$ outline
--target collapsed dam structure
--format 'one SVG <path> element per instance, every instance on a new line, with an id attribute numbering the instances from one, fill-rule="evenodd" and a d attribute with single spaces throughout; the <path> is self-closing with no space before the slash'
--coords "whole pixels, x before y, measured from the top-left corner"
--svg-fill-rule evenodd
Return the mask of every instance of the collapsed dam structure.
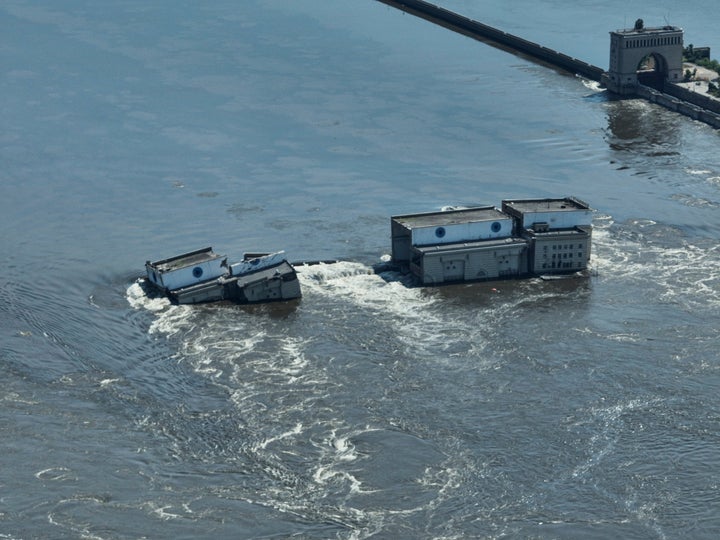
<path id="1" fill-rule="evenodd" d="M 683 50 L 683 29 L 674 26 L 646 27 L 639 18 L 633 28 L 611 32 L 610 65 L 607 71 L 599 67 L 471 19 L 423 0 L 377 0 L 383 3 L 472 38 L 479 40 L 539 62 L 600 83 L 609 91 L 621 97 L 639 97 L 720 129 L 720 101 L 703 94 L 689 90 L 679 85 L 683 78 L 682 54 Z M 650 70 L 644 65 L 643 60 L 649 60 Z"/>

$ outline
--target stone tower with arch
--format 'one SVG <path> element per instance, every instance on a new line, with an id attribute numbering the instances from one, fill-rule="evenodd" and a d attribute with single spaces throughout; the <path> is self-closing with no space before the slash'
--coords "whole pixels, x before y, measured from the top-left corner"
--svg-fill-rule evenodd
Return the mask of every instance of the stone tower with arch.
<path id="1" fill-rule="evenodd" d="M 677 83 L 683 80 L 683 29 L 674 26 L 652 27 L 645 27 L 642 19 L 638 19 L 633 28 L 611 32 L 610 57 L 609 69 L 603 76 L 603 84 L 612 92 L 623 95 L 635 94 L 639 84 L 661 88 L 666 83 Z"/>

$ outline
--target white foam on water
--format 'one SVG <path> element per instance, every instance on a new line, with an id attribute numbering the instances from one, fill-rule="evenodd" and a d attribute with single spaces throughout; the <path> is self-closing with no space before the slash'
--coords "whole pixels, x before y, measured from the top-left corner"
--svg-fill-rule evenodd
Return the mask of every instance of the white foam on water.
<path id="1" fill-rule="evenodd" d="M 144 505 L 149 512 L 158 518 L 165 521 L 170 520 L 185 518 L 185 515 L 169 511 L 174 506 L 170 505 L 166 505 L 162 506 L 157 504 L 153 502 L 148 502 Z"/>
<path id="2" fill-rule="evenodd" d="M 635 281 L 642 285 L 638 290 L 643 290 L 652 285 L 651 294 L 662 302 L 675 304 L 688 311 L 695 311 L 699 309 L 717 309 L 720 305 L 720 295 L 715 294 L 720 287 L 720 247 L 716 245 L 698 245 L 682 238 L 680 234 L 670 238 L 672 231 L 658 230 L 662 226 L 651 220 L 637 220 L 627 225 L 616 226 L 610 218 L 600 222 L 593 230 L 593 250 L 591 260 L 592 270 L 606 279 Z"/>
<path id="3" fill-rule="evenodd" d="M 660 399 L 633 399 L 605 407 L 594 407 L 587 411 L 587 416 L 574 423 L 572 427 L 584 429 L 588 423 L 592 428 L 592 435 L 588 442 L 587 459 L 572 470 L 571 477 L 576 480 L 584 481 L 588 478 L 598 478 L 595 470 L 614 453 L 618 443 L 628 430 L 632 431 L 635 426 L 627 426 L 625 416 L 635 411 L 647 409 L 658 409 L 664 401 Z M 667 538 L 660 523 L 662 508 L 655 503 L 643 504 L 638 501 L 637 495 L 632 487 L 628 486 L 627 490 L 616 493 L 606 490 L 600 481 L 595 487 L 607 500 L 614 500 L 625 508 L 627 512 L 633 516 L 635 520 L 651 530 L 660 538 Z"/>
<path id="4" fill-rule="evenodd" d="M 136 282 L 129 286 L 126 292 L 126 297 L 129 304 L 136 309 L 143 309 L 154 314 L 156 318 L 151 324 L 148 330 L 149 334 L 161 334 L 169 337 L 185 329 L 192 313 L 191 306 L 179 305 L 173 305 L 166 297 L 156 297 L 148 296 L 138 282 Z"/>
<path id="5" fill-rule="evenodd" d="M 306 370 L 309 366 L 309 362 L 304 353 L 303 347 L 307 345 L 309 341 L 298 338 L 288 338 L 280 345 L 281 357 L 282 361 L 279 367 L 280 371 L 289 377 L 288 383 L 294 383 L 300 380 L 306 374 Z"/>
<path id="6" fill-rule="evenodd" d="M 362 483 L 352 472 L 348 466 L 362 458 L 351 439 L 379 430 L 367 426 L 360 429 L 349 429 L 336 426 L 329 430 L 323 439 L 314 443 L 315 448 L 319 451 L 320 455 L 312 475 L 313 480 L 321 488 L 332 482 L 334 490 L 344 490 L 348 495 L 373 493 L 374 490 L 365 490 Z M 359 464 L 352 468 L 362 469 Z"/>
<path id="7" fill-rule="evenodd" d="M 155 303 L 128 291 L 129 303 L 139 309 L 147 309 L 155 318 L 150 331 L 167 336 L 181 335 L 181 355 L 197 372 L 226 386 L 243 430 L 257 438 L 244 444 L 245 456 L 255 461 L 265 476 L 263 492 L 253 497 L 256 503 L 300 515 L 311 515 L 319 505 L 330 505 L 338 515 L 338 522 L 351 522 L 355 537 L 362 538 L 381 528 L 391 515 L 433 514 L 444 502 L 462 493 L 472 461 L 455 457 L 427 470 L 416 482 L 433 494 L 412 508 L 396 507 L 362 511 L 352 508 L 352 499 L 376 492 L 375 485 L 363 485 L 363 456 L 352 441 L 375 428 L 369 426 L 359 429 L 349 425 L 325 402 L 335 384 L 327 368 L 327 358 L 313 348 L 318 336 L 284 335 L 285 321 L 275 321 L 260 313 L 249 314 L 241 310 L 172 306 L 167 302 Z M 438 352 L 452 351 L 461 344 L 469 346 L 472 355 L 479 357 L 490 327 L 499 324 L 525 301 L 539 302 L 551 293 L 533 290 L 533 283 L 528 281 L 531 299 L 522 294 L 477 307 L 449 306 L 442 295 L 377 276 L 368 266 L 357 263 L 339 263 L 301 268 L 299 274 L 304 296 L 296 311 L 297 319 L 302 319 L 304 310 L 316 310 L 315 319 L 359 312 L 372 328 L 383 328 L 414 357 L 437 361 Z M 600 220 L 595 229 L 592 265 L 599 273 L 617 279 L 644 281 L 648 273 L 669 260 L 678 268 L 656 270 L 666 280 L 680 280 L 680 269 L 693 264 L 703 255 L 687 244 L 667 250 L 641 233 L 659 226 L 652 221 L 634 223 L 630 228 L 618 227 L 609 218 Z M 588 444 L 588 459 L 571 470 L 572 478 L 585 478 L 613 452 L 623 412 L 651 403 L 639 401 L 591 411 L 591 422 L 602 423 Z M 618 333 L 610 339 L 633 341 L 637 336 Z M 164 507 L 158 517 L 173 520 L 172 511 Z M 713 282 L 698 284 L 694 285 L 713 288 Z M 347 501 L 339 506 L 333 506 L 336 500 Z"/>
<path id="8" fill-rule="evenodd" d="M 315 265 L 299 273 L 303 288 L 321 296 L 349 300 L 360 306 L 392 313 L 399 316 L 406 316 L 411 310 L 410 306 L 420 304 L 428 306 L 434 303 L 432 299 L 423 295 L 421 289 L 408 287 L 398 281 L 386 281 L 381 277 L 374 273 L 373 269 L 363 264 L 351 262 L 337 262 L 339 263 Z"/>
<path id="9" fill-rule="evenodd" d="M 96 507 L 106 502 L 101 498 L 90 495 L 79 495 L 74 497 L 57 500 L 52 511 L 48 513 L 47 519 L 50 524 L 57 527 L 62 531 L 71 530 L 73 537 L 91 540 L 105 540 L 107 536 L 101 536 L 90 531 L 90 526 L 85 523 L 80 523 L 73 518 L 73 510 L 76 511 L 78 506 L 85 507 Z M 72 510 L 69 515 L 65 508 L 66 506 Z"/>
<path id="10" fill-rule="evenodd" d="M 310 308 L 320 311 L 327 305 L 335 307 L 342 316 L 347 316 L 347 303 L 364 312 L 384 328 L 390 328 L 395 340 L 414 355 L 421 354 L 433 355 L 438 352 L 450 355 L 477 353 L 487 345 L 487 338 L 479 331 L 480 327 L 467 317 L 467 313 L 453 317 L 443 308 L 445 301 L 426 289 L 410 286 L 402 281 L 406 276 L 388 274 L 385 280 L 365 264 L 351 262 L 299 266 L 299 275 L 304 297 L 298 309 Z M 198 306 L 173 305 L 164 297 L 156 298 L 148 297 L 137 282 L 127 289 L 127 300 L 134 308 L 147 310 L 155 315 L 148 332 L 168 337 L 191 332 L 195 334 L 184 346 L 184 353 L 199 357 L 205 346 L 217 352 L 225 346 L 237 358 L 255 349 L 259 342 L 267 337 L 244 325 L 234 328 L 228 317 L 209 317 L 201 329 L 195 329 L 194 314 Z M 283 357 L 291 360 L 279 368 L 295 378 L 305 375 L 306 360 L 298 351 L 303 338 L 284 339 L 279 348 Z M 210 354 L 196 364 L 207 367 L 214 362 Z M 228 338 L 224 336 L 245 336 Z"/>
<path id="11" fill-rule="evenodd" d="M 23 396 L 16 392 L 8 392 L 1 396 L 0 397 L 0 401 L 28 405 L 36 405 L 40 403 L 40 402 L 36 400 L 30 399 L 30 396 Z"/>
<path id="12" fill-rule="evenodd" d="M 192 315 L 192 310 L 190 306 L 174 305 L 170 305 L 166 310 L 157 313 L 157 318 L 149 327 L 149 334 L 161 334 L 169 337 L 186 330 Z"/>
<path id="13" fill-rule="evenodd" d="M 299 435 L 303 430 L 303 423 L 297 423 L 293 428 L 287 431 L 281 433 L 275 436 L 270 437 L 263 440 L 257 444 L 257 448 L 260 449 L 265 450 L 269 444 Z"/>
<path id="14" fill-rule="evenodd" d="M 589 410 L 586 417 L 574 423 L 572 427 L 579 427 L 588 424 L 595 426 L 588 444 L 588 458 L 573 469 L 571 474 L 573 478 L 583 477 L 600 464 L 606 456 L 612 453 L 624 427 L 623 417 L 626 413 L 657 406 L 661 401 L 657 399 L 646 400 L 635 399 L 605 407 L 595 407 Z"/>
<path id="15" fill-rule="evenodd" d="M 78 480 L 77 476 L 72 471 L 72 470 L 66 467 L 52 467 L 36 472 L 35 477 L 39 480 L 56 482 L 57 481 L 67 481 L 69 480 L 74 481 Z"/>
<path id="16" fill-rule="evenodd" d="M 486 346 L 487 340 L 478 331 L 478 326 L 462 315 L 453 318 L 444 308 L 445 301 L 425 288 L 412 286 L 402 281 L 406 276 L 388 274 L 386 279 L 374 273 L 372 269 L 359 263 L 341 262 L 332 264 L 309 267 L 309 271 L 300 273 L 303 290 L 308 292 L 308 298 L 319 297 L 334 301 L 338 300 L 352 304 L 391 329 L 395 337 L 407 349 L 421 354 L 457 350 L 457 342 L 462 341 L 461 349 L 478 351 Z"/>
<path id="17" fill-rule="evenodd" d="M 605 90 L 602 86 L 600 82 L 587 79 L 580 77 L 580 80 L 584 87 L 599 93 Z"/>
<path id="18" fill-rule="evenodd" d="M 165 310 L 171 305 L 169 300 L 164 297 L 149 297 L 145 292 L 139 282 L 136 281 L 127 288 L 126 297 L 129 303 L 133 308 L 142 309 L 153 312 L 159 312 Z"/>

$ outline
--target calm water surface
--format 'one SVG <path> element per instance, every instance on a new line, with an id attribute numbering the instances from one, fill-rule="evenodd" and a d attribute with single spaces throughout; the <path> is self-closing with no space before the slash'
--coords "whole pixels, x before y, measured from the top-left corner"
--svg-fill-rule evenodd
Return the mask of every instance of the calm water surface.
<path id="1" fill-rule="evenodd" d="M 718 131 L 637 100 L 615 101 L 590 82 L 562 74 L 370 1 L 129 2 L 105 3 L 8 0 L 0 6 L 0 220 L 3 253 L 0 283 L 0 430 L 0 538 L 659 538 L 716 538 L 720 532 L 720 366 L 717 331 L 720 321 L 720 168 Z M 583 279 L 507 282 L 422 289 L 408 287 L 397 274 L 373 275 L 371 267 L 389 252 L 389 216 L 452 205 L 499 204 L 502 198 L 570 195 L 584 198 L 596 209 L 591 276 Z M 302 270 L 303 300 L 268 306 L 177 306 L 144 297 L 135 283 L 145 261 L 208 245 L 234 258 L 259 249 L 285 249 L 291 259 L 339 258 L 344 262 Z M 652 3 L 523 1 L 494 7 L 466 0 L 447 0 L 444 5 L 601 66 L 606 66 L 608 33 L 642 16 L 649 26 L 670 22 L 686 29 L 686 42 L 719 48 L 711 3 L 699 0 L 679 8 Z"/>

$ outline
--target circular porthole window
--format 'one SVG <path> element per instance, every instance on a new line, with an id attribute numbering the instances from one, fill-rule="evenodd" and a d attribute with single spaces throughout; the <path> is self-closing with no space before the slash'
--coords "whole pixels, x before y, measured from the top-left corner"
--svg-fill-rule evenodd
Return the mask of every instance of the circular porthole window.
<path id="1" fill-rule="evenodd" d="M 200 278 L 203 274 L 203 269 L 200 267 L 195 267 L 192 271 L 193 276 L 196 278 Z"/>
<path id="2" fill-rule="evenodd" d="M 437 227 L 435 231 L 435 233 L 436 237 L 441 238 L 442 238 L 446 235 L 446 231 L 444 227 Z"/>
<path id="3" fill-rule="evenodd" d="M 493 222 L 491 226 L 491 229 L 493 233 L 499 233 L 502 227 L 501 223 L 496 221 L 497 222 Z"/>

